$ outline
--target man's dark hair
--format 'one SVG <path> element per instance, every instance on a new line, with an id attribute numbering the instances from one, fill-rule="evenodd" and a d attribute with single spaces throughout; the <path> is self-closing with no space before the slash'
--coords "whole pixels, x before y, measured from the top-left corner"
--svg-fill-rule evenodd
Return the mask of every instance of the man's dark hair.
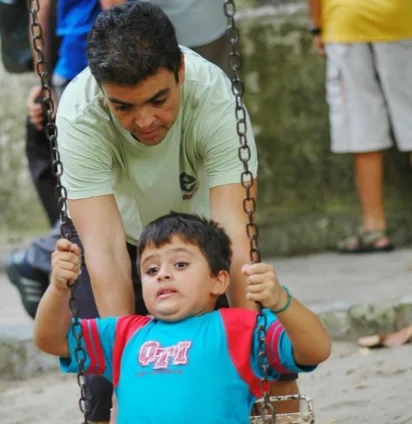
<path id="1" fill-rule="evenodd" d="M 171 241 L 172 236 L 177 236 L 186 241 L 199 247 L 208 262 L 212 275 L 217 276 L 221 270 L 229 271 L 230 269 L 232 254 L 231 243 L 230 239 L 224 230 L 214 221 L 191 214 L 172 212 L 168 214 L 160 217 L 148 224 L 142 232 L 138 242 L 138 257 L 140 258 L 145 248 L 151 245 L 159 247 Z M 139 258 L 138 263 L 141 263 Z"/>
<path id="2" fill-rule="evenodd" d="M 177 82 L 178 80 L 178 71 L 181 61 L 181 51 L 178 45 L 174 28 L 170 20 L 158 6 L 146 2 L 137 1 L 112 7 L 98 16 L 88 36 L 87 49 L 88 61 L 91 72 L 98 83 L 106 82 L 121 85 L 134 86 L 157 73 L 162 67 L 174 73 Z"/>

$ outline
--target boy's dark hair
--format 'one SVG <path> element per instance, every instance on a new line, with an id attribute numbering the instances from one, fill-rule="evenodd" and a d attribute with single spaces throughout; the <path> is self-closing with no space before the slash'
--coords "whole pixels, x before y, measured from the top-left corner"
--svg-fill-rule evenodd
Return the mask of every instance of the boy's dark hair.
<path id="1" fill-rule="evenodd" d="M 178 45 L 174 28 L 170 20 L 159 7 L 147 2 L 136 1 L 112 7 L 98 16 L 88 36 L 87 49 L 88 61 L 91 72 L 98 83 L 106 82 L 121 85 L 134 86 L 158 72 L 161 67 L 174 73 L 177 82 L 178 80 L 178 71 L 181 61 L 181 51 Z"/>
<path id="2" fill-rule="evenodd" d="M 157 248 L 169 242 L 173 236 L 177 236 L 186 241 L 198 246 L 204 255 L 211 269 L 211 273 L 216 277 L 221 270 L 230 271 L 232 255 L 231 242 L 229 237 L 223 229 L 214 221 L 192 214 L 172 212 L 168 214 L 160 217 L 148 224 L 142 232 L 138 242 L 138 258 L 140 258 L 145 248 L 152 244 Z"/>

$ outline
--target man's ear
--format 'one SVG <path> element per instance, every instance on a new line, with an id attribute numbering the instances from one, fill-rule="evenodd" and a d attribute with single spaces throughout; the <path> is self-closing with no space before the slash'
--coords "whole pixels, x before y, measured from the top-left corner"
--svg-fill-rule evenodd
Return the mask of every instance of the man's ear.
<path id="1" fill-rule="evenodd" d="M 229 272 L 223 270 L 219 272 L 219 274 L 215 277 L 215 282 L 210 293 L 217 296 L 219 296 L 225 293 L 230 282 L 230 279 Z"/>

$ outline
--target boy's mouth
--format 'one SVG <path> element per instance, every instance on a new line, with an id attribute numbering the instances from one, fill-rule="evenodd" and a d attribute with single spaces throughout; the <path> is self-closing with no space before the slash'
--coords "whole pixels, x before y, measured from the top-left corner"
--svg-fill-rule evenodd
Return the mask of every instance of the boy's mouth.
<path id="1" fill-rule="evenodd" d="M 161 299 L 166 299 L 172 296 L 177 293 L 177 292 L 178 291 L 173 288 L 160 288 L 157 292 L 157 297 Z"/>

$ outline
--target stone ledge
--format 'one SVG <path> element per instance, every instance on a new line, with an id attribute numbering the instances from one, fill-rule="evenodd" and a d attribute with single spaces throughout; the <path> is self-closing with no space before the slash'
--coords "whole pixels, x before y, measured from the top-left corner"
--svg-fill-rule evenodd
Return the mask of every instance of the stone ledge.
<path id="1" fill-rule="evenodd" d="M 22 325 L 18 326 L 0 326 L 0 379 L 25 380 L 39 373 L 57 369 L 59 365 L 57 359 L 40 351 L 34 346 L 32 336 L 33 325 Z"/>
<path id="2" fill-rule="evenodd" d="M 377 304 L 342 304 L 316 305 L 310 306 L 319 316 L 334 341 L 356 341 L 357 337 L 379 333 L 394 332 L 412 323 L 412 298 L 404 298 L 396 302 Z M 59 365 L 57 359 L 40 351 L 33 345 L 32 336 L 32 324 L 23 326 L 0 326 L 0 379 L 23 380 L 40 373 L 58 369 Z"/>

